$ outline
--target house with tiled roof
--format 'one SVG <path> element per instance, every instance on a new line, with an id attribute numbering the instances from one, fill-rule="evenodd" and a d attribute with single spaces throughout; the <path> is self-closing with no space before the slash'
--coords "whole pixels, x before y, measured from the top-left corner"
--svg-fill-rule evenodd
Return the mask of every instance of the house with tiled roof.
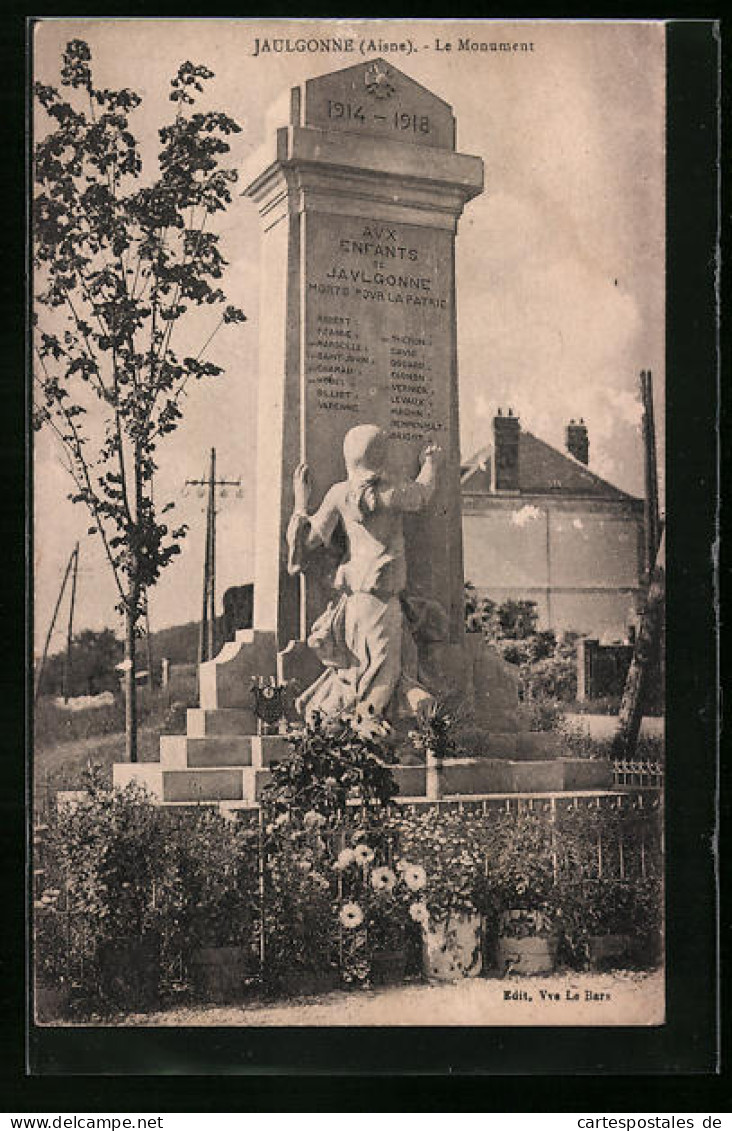
<path id="1" fill-rule="evenodd" d="M 589 435 L 584 420 L 570 422 L 566 430 L 566 451 L 561 451 L 524 429 L 510 408 L 506 415 L 500 409 L 493 422 L 492 441 L 461 466 L 465 576 L 481 594 L 501 603 L 510 598 L 536 601 L 540 627 L 574 631 L 610 640 L 624 639 L 637 617 L 642 589 L 644 542 L 644 501 L 621 490 L 594 473 L 589 466 Z"/>

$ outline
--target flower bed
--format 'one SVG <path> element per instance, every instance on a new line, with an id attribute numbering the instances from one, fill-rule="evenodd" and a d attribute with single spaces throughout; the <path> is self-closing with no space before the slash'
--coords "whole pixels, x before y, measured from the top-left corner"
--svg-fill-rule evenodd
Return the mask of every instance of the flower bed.
<path id="1" fill-rule="evenodd" d="M 622 961 L 650 965 L 658 959 L 661 913 L 660 812 L 630 799 L 620 807 L 565 803 L 528 805 L 497 811 L 457 802 L 428 806 L 399 806 L 393 802 L 393 780 L 371 739 L 360 738 L 348 726 L 331 733 L 316 725 L 294 741 L 292 755 L 276 766 L 259 814 L 233 821 L 208 808 L 172 809 L 158 806 L 137 787 L 109 793 L 92 776 L 84 801 L 58 812 L 40 834 L 36 864 L 36 957 L 38 1014 L 88 1017 L 134 1006 L 137 1010 L 183 1000 L 240 1000 L 247 992 L 300 993 L 342 985 L 354 987 L 425 976 L 459 977 L 485 970 L 503 974 L 500 938 L 511 938 L 511 925 L 545 923 L 553 944 L 543 950 L 577 969 L 613 959 L 613 944 Z M 525 936 L 541 938 L 543 932 L 532 928 Z"/>

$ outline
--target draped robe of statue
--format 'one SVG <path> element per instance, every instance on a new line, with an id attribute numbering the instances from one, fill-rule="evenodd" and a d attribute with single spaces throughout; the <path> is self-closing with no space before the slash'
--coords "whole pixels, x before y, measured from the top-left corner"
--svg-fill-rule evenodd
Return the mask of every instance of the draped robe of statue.
<path id="1" fill-rule="evenodd" d="M 290 573 L 298 573 L 305 569 L 308 551 L 329 543 L 340 521 L 348 547 L 334 578 L 335 597 L 312 627 L 307 642 L 326 669 L 300 697 L 296 707 L 308 719 L 317 711 L 325 716 L 346 715 L 383 732 L 389 729 L 389 718 L 419 713 L 433 702 L 433 696 L 417 681 L 417 651 L 410 627 L 412 609 L 406 592 L 407 578 L 402 514 L 418 511 L 430 504 L 436 485 L 439 450 L 428 446 L 422 454 L 422 466 L 417 479 L 395 484 L 385 471 L 386 435 L 378 426 L 364 425 L 351 429 L 343 440 L 347 479 L 332 486 L 315 514 L 308 515 L 302 501 L 308 488 L 301 488 L 301 501 L 298 505 L 298 474 L 303 482 L 309 474 L 303 464 L 295 474 L 296 506 L 287 531 Z"/>

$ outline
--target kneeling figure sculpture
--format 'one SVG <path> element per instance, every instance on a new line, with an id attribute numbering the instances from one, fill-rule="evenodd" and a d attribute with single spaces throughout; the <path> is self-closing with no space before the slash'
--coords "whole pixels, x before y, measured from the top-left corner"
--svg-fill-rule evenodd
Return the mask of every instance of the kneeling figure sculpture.
<path id="1" fill-rule="evenodd" d="M 335 597 L 313 625 L 307 642 L 326 669 L 297 701 L 298 712 L 310 719 L 316 711 L 324 716 L 345 715 L 370 732 L 386 734 L 390 729 L 390 720 L 405 714 L 419 714 L 431 705 L 434 697 L 417 680 L 417 648 L 410 627 L 417 618 L 417 603 L 411 602 L 406 592 L 407 581 L 403 513 L 420 511 L 428 505 L 436 489 L 441 450 L 430 444 L 420 454 L 421 469 L 415 480 L 396 483 L 386 470 L 387 436 L 380 428 L 363 424 L 348 431 L 343 448 L 347 478 L 331 486 L 317 512 L 308 514 L 312 483 L 307 464 L 300 464 L 293 473 L 294 511 L 287 530 L 289 574 L 300 574 L 306 566 L 308 552 L 330 543 L 338 524 L 342 523 L 347 549 L 334 578 Z M 422 619 L 429 603 L 428 615 L 439 620 L 445 613 L 434 603 L 421 602 Z"/>

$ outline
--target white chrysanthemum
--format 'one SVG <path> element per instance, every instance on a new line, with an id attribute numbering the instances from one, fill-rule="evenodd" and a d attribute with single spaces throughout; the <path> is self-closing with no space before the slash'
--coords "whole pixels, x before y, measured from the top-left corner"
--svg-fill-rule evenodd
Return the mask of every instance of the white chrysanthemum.
<path id="1" fill-rule="evenodd" d="M 409 909 L 410 917 L 416 922 L 421 924 L 426 927 L 429 925 L 429 911 L 425 902 L 420 901 L 412 904 Z"/>
<path id="2" fill-rule="evenodd" d="M 351 902 L 343 905 L 340 912 L 339 916 L 341 924 L 347 929 L 354 929 L 360 926 L 363 922 L 363 912 L 358 904 Z"/>
<path id="3" fill-rule="evenodd" d="M 394 887 L 396 883 L 396 876 L 390 868 L 384 866 L 374 869 L 371 876 L 371 884 L 375 891 L 386 891 L 390 892 Z"/>
<path id="4" fill-rule="evenodd" d="M 369 864 L 374 860 L 374 850 L 368 845 L 363 843 L 358 845 L 354 850 L 355 859 L 358 864 L 362 866 Z"/>
<path id="5" fill-rule="evenodd" d="M 334 866 L 338 870 L 344 870 L 356 861 L 356 855 L 353 849 L 349 848 L 344 848 L 339 854 Z"/>
<path id="6" fill-rule="evenodd" d="M 426 880 L 426 873 L 424 868 L 418 864 L 413 864 L 404 869 L 403 876 L 404 881 L 411 891 L 416 891 L 420 890 L 425 886 Z"/>

